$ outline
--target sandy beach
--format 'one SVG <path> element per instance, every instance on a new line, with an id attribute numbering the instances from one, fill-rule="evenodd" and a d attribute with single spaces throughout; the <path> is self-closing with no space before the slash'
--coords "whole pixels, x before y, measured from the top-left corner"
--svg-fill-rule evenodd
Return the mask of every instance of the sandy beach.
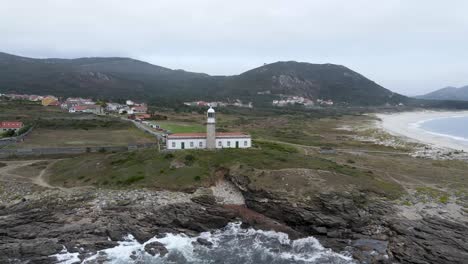
<path id="1" fill-rule="evenodd" d="M 449 112 L 427 111 L 421 111 L 417 112 L 409 112 L 390 114 L 380 114 L 376 115 L 382 120 L 379 125 L 385 130 L 390 133 L 397 136 L 402 136 L 414 141 L 431 145 L 437 147 L 458 150 L 468 151 L 468 142 L 461 141 L 450 137 L 431 133 L 421 128 L 420 129 L 420 124 L 427 121 L 442 118 L 462 116 L 468 116 L 468 111 Z"/>

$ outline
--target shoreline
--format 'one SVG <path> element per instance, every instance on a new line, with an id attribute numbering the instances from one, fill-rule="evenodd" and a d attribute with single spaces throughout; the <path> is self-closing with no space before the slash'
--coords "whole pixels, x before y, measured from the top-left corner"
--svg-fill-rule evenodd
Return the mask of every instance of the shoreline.
<path id="1" fill-rule="evenodd" d="M 379 114 L 375 115 L 382 121 L 377 125 L 392 135 L 403 137 L 411 141 L 425 144 L 440 148 L 450 149 L 468 152 L 468 143 L 464 140 L 458 139 L 454 136 L 437 133 L 425 130 L 420 127 L 421 124 L 432 120 L 455 117 L 468 116 L 468 111 L 445 111 L 441 112 L 437 111 L 418 111 L 416 112 L 407 112 L 392 114 Z"/>

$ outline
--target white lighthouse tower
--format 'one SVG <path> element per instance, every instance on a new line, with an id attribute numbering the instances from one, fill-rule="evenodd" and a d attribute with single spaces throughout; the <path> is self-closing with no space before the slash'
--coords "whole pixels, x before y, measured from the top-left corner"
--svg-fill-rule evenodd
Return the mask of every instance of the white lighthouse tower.
<path id="1" fill-rule="evenodd" d="M 207 138 L 206 145 L 207 149 L 215 149 L 216 147 L 216 123 L 215 110 L 211 107 L 210 107 L 207 112 Z"/>

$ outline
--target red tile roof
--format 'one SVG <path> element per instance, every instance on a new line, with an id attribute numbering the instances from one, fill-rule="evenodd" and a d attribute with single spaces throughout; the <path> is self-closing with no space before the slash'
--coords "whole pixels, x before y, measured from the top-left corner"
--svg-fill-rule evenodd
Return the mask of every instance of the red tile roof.
<path id="1" fill-rule="evenodd" d="M 0 123 L 0 128 L 13 129 L 18 129 L 22 127 L 23 125 L 23 123 L 22 122 L 12 121 L 5 121 Z"/>
<path id="2" fill-rule="evenodd" d="M 78 105 L 73 107 L 75 111 L 83 111 L 87 109 L 88 109 L 88 107 L 84 105 Z"/>
<path id="3" fill-rule="evenodd" d="M 247 134 L 242 132 L 217 132 L 216 135 L 216 137 L 249 137 L 251 136 Z"/>
<path id="4" fill-rule="evenodd" d="M 168 138 L 201 138 L 206 138 L 206 133 L 174 133 L 176 134 L 172 134 L 168 135 Z"/>
<path id="5" fill-rule="evenodd" d="M 136 106 L 131 108 L 134 110 L 145 111 L 147 111 L 148 107 L 147 109 L 147 106 Z"/>
<path id="6" fill-rule="evenodd" d="M 147 119 L 151 118 L 151 115 L 149 114 L 139 114 L 135 115 L 135 118 L 142 119 Z"/>
<path id="7" fill-rule="evenodd" d="M 176 134 L 171 134 L 167 137 L 168 139 L 187 138 L 206 138 L 206 133 L 174 133 Z M 251 136 L 247 134 L 242 132 L 217 132 L 216 134 L 216 138 L 224 138 L 243 137 L 249 137 Z"/>

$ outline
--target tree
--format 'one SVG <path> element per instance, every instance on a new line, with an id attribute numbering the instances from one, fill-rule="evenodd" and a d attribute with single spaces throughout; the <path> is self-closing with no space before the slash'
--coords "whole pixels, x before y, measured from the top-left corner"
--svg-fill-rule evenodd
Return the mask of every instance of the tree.
<path id="1" fill-rule="evenodd" d="M 14 130 L 8 130 L 6 131 L 1 134 L 3 138 L 4 137 L 10 137 L 14 136 L 15 132 Z"/>

